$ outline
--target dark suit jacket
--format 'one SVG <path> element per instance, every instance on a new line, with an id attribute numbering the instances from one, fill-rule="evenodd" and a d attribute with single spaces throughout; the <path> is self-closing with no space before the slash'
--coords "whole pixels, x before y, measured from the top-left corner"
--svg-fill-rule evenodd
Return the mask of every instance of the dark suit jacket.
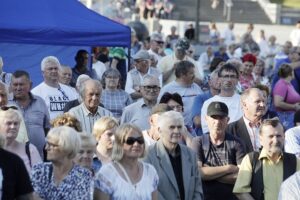
<path id="1" fill-rule="evenodd" d="M 226 132 L 234 135 L 237 137 L 239 137 L 244 144 L 246 152 L 247 153 L 249 153 L 253 151 L 253 148 L 249 134 L 245 123 L 243 117 L 242 117 L 237 121 L 233 122 L 229 124 L 226 130 Z"/>
<path id="2" fill-rule="evenodd" d="M 163 144 L 162 139 L 161 139 L 153 145 L 148 148 L 148 153 L 144 161 L 153 165 L 157 172 L 159 177 L 158 194 L 158 200 L 173 200 L 180 199 L 179 189 L 177 183 L 176 179 L 170 159 L 168 154 Z M 181 153 L 183 182 L 184 186 L 185 200 L 202 200 L 203 198 L 202 184 L 198 169 L 196 155 L 192 150 L 183 145 L 180 145 Z"/>

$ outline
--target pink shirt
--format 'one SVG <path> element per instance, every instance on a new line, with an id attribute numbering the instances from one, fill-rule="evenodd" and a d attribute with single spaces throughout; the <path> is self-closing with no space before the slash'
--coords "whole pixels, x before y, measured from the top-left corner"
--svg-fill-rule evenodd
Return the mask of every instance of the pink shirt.
<path id="1" fill-rule="evenodd" d="M 290 104 L 294 104 L 295 103 L 300 102 L 300 96 L 294 88 L 291 83 L 286 82 L 284 79 L 280 79 L 275 85 L 273 91 L 273 97 L 276 95 L 283 97 L 285 102 Z M 276 110 L 281 111 L 281 109 L 277 108 L 276 109 Z"/>

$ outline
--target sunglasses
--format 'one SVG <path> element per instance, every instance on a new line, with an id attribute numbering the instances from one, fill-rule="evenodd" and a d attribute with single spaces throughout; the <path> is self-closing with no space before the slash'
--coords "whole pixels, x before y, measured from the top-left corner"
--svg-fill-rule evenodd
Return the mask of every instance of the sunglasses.
<path id="1" fill-rule="evenodd" d="M 141 135 L 141 137 L 128 137 L 125 142 L 126 144 L 131 145 L 132 145 L 136 142 L 137 142 L 141 145 L 144 144 L 144 139 Z"/>
<path id="2" fill-rule="evenodd" d="M 0 107 L 0 108 L 2 111 L 6 111 L 10 109 L 18 110 L 19 109 L 15 106 L 4 106 Z"/>

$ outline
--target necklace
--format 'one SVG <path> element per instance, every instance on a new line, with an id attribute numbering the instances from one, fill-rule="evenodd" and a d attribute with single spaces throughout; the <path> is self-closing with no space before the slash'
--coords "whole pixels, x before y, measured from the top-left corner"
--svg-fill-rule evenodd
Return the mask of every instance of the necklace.
<path id="1" fill-rule="evenodd" d="M 131 184 L 135 189 L 136 191 L 137 183 L 137 181 L 134 185 L 133 183 L 129 177 L 128 173 L 127 172 L 123 166 L 122 165 L 122 164 L 117 161 L 115 162 L 120 169 L 124 175 L 127 182 Z M 138 167 L 137 172 L 139 178 L 140 170 L 140 166 L 138 162 Z"/>

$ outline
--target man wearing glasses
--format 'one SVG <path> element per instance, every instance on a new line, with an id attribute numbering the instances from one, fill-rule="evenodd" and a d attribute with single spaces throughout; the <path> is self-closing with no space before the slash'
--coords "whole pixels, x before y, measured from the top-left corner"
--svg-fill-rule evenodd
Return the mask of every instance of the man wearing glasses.
<path id="1" fill-rule="evenodd" d="M 138 51 L 133 57 L 135 67 L 128 72 L 126 81 L 125 90 L 130 95 L 133 100 L 137 100 L 143 97 L 142 96 L 140 89 L 141 83 L 144 76 L 148 74 L 152 75 L 160 79 L 160 87 L 162 84 L 162 76 L 159 70 L 155 68 L 150 66 L 150 55 L 147 51 L 143 50 Z"/>
<path id="2" fill-rule="evenodd" d="M 154 57 L 156 61 L 160 61 L 162 57 L 166 56 L 165 55 L 164 50 L 164 42 L 162 37 L 161 34 L 157 33 L 153 33 L 150 38 L 150 49 L 148 51 L 149 54 L 154 56 Z"/>
<path id="3" fill-rule="evenodd" d="M 300 169 L 300 162 L 294 154 L 290 154 L 283 151 L 284 143 L 284 130 L 283 126 L 279 120 L 277 118 L 273 119 L 268 119 L 263 121 L 259 130 L 259 136 L 260 142 L 263 148 L 258 152 L 252 152 L 248 154 L 243 158 L 235 185 L 233 191 L 239 199 L 245 200 L 254 199 L 261 200 L 259 199 L 271 200 L 278 199 L 278 195 L 281 183 L 295 172 Z"/>
<path id="4" fill-rule="evenodd" d="M 224 65 L 219 69 L 218 75 L 220 83 L 220 92 L 219 94 L 212 97 L 205 101 L 202 107 L 201 112 L 201 122 L 203 135 L 204 134 L 208 132 L 208 127 L 205 118 L 205 114 L 206 116 L 208 106 L 211 102 L 216 101 L 222 102 L 225 103 L 228 108 L 229 112 L 228 116 L 229 116 L 229 123 L 239 120 L 243 115 L 243 112 L 241 108 L 240 95 L 235 92 L 238 81 L 239 75 L 238 71 L 234 65 L 228 63 Z"/>
<path id="5" fill-rule="evenodd" d="M 153 106 L 157 104 L 157 99 L 159 94 L 160 88 L 160 83 L 158 78 L 152 75 L 148 74 L 146 74 L 143 78 L 143 80 L 139 89 L 142 96 L 143 97 L 136 102 L 132 104 L 125 107 L 123 111 L 123 113 L 120 120 L 121 124 L 126 123 L 132 123 L 139 127 L 141 130 L 145 130 L 150 128 L 150 125 L 148 120 L 150 115 L 150 112 Z"/>

